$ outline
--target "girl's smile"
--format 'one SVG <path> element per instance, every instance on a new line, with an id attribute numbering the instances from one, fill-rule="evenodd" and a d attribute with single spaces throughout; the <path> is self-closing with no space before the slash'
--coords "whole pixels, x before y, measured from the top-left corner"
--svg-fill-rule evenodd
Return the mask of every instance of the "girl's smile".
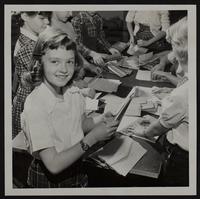
<path id="1" fill-rule="evenodd" d="M 67 50 L 61 47 L 57 48 L 59 49 L 48 50 L 42 58 L 42 60 L 44 68 L 44 78 L 45 76 L 44 82 L 54 93 L 61 94 L 62 87 L 66 86 L 67 84 L 71 79 L 74 73 L 75 61 L 75 55 L 73 50 Z"/>

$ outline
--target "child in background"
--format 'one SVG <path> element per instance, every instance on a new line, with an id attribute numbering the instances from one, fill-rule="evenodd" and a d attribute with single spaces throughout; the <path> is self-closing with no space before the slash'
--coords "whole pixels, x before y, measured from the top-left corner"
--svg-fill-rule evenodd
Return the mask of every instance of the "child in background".
<path id="1" fill-rule="evenodd" d="M 21 130 L 20 121 L 20 115 L 23 110 L 24 103 L 27 96 L 31 92 L 32 88 L 29 85 L 25 84 L 24 79 L 30 72 L 30 61 L 32 56 L 32 52 L 38 36 L 46 27 L 49 22 L 48 19 L 48 12 L 28 12 L 22 11 L 24 12 L 20 12 L 19 20 L 20 30 L 20 35 L 16 43 L 14 54 L 15 68 L 15 75 L 18 75 L 17 76 L 16 80 L 19 81 L 19 85 L 17 90 L 16 95 L 13 101 L 13 107 L 12 114 L 13 126 L 12 135 L 13 139 Z"/>
<path id="2" fill-rule="evenodd" d="M 71 40 L 72 39 L 75 43 L 77 38 L 77 37 L 71 22 L 73 15 L 72 11 L 53 11 L 51 17 L 51 22 L 50 27 L 51 27 L 56 30 L 59 30 L 67 34 Z M 80 59 L 82 59 L 83 63 L 83 69 L 80 70 L 79 75 L 80 78 L 84 76 L 85 74 L 85 72 L 89 71 L 92 73 L 97 74 L 101 73 L 101 69 L 93 64 L 89 63 L 79 52 Z"/>
<path id="3" fill-rule="evenodd" d="M 185 81 L 178 87 L 173 90 L 169 96 L 165 97 L 162 101 L 162 112 L 159 118 L 156 122 L 152 122 L 149 128 L 144 131 L 137 133 L 141 136 L 147 137 L 149 138 L 162 135 L 166 133 L 166 138 L 164 142 L 164 146 L 170 157 L 166 172 L 164 176 L 164 180 L 168 185 L 187 186 L 189 185 L 189 135 L 188 128 L 189 130 L 188 99 L 188 81 Z M 177 59 L 179 64 L 182 68 L 184 72 L 185 76 L 187 76 L 188 70 L 188 33 L 187 18 L 185 17 L 170 27 L 167 32 L 167 39 L 171 42 L 174 53 Z"/>
<path id="4" fill-rule="evenodd" d="M 164 78 L 169 81 L 174 85 L 176 86 L 180 85 L 180 84 L 185 78 L 184 72 L 179 64 L 177 59 L 173 51 L 168 54 L 160 58 L 160 63 L 155 66 L 154 67 L 151 71 L 152 73 L 152 79 L 156 80 L 162 78 Z M 165 69 L 167 65 L 171 64 L 173 64 L 170 66 L 170 70 L 171 74 L 169 73 L 164 72 Z"/>
<path id="5" fill-rule="evenodd" d="M 171 48 L 170 44 L 166 42 L 165 38 L 167 29 L 170 25 L 169 16 L 169 12 L 164 10 L 162 11 L 128 11 L 128 13 L 126 17 L 126 21 L 128 30 L 130 37 L 130 44 L 134 45 L 138 45 L 138 47 L 142 47 L 146 48 L 150 51 L 157 53 L 168 50 L 172 49 Z M 134 30 L 133 27 L 132 22 L 133 24 L 134 22 Z"/>
<path id="6" fill-rule="evenodd" d="M 103 30 L 103 20 L 101 16 L 95 11 L 83 11 L 78 14 L 72 19 L 72 23 L 75 32 L 77 36 L 76 42 L 77 41 L 78 48 L 82 55 L 86 58 L 88 58 L 88 57 L 93 59 L 94 64 L 102 66 L 105 64 L 103 59 L 105 58 L 105 55 L 110 54 L 120 54 L 120 52 L 116 49 L 111 47 L 111 44 L 106 40 L 104 31 Z"/>
<path id="7" fill-rule="evenodd" d="M 78 64 L 76 45 L 73 41 L 68 38 L 66 33 L 55 32 L 45 32 L 38 40 L 33 53 L 34 59 L 32 67 L 38 73 L 31 73 L 31 82 L 37 86 L 27 98 L 25 103 L 24 110 L 22 114 L 22 128 L 27 140 L 29 151 L 32 155 L 34 159 L 30 166 L 28 173 L 28 186 L 36 188 L 81 187 L 87 186 L 87 177 L 81 169 L 81 165 L 80 158 L 90 147 L 96 143 L 110 138 L 116 130 L 117 122 L 110 118 L 109 115 L 103 115 L 96 118 L 87 118 L 84 113 L 84 98 L 81 93 L 79 88 L 72 86 L 73 77 L 75 72 L 77 72 L 79 63 Z M 106 120 L 109 116 L 109 121 L 105 122 Z"/>

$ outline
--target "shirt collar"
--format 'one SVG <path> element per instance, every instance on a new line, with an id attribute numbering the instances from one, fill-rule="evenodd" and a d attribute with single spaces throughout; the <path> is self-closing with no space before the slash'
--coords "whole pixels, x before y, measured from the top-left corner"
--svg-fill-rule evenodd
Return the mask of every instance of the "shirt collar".
<path id="1" fill-rule="evenodd" d="M 62 101 L 66 101 L 66 98 L 67 100 L 69 94 L 71 94 L 80 93 L 80 89 L 77 87 L 75 87 L 73 86 L 67 89 L 64 94 L 64 99 L 57 98 L 52 92 L 46 85 L 47 84 L 42 83 L 40 86 L 41 97 L 42 95 L 43 97 L 44 102 L 45 100 L 45 105 L 47 109 L 48 113 L 51 113 L 53 110 L 57 102 Z"/>
<path id="2" fill-rule="evenodd" d="M 26 36 L 34 41 L 37 41 L 38 37 L 33 34 L 27 30 L 23 28 L 20 28 L 20 32 Z"/>

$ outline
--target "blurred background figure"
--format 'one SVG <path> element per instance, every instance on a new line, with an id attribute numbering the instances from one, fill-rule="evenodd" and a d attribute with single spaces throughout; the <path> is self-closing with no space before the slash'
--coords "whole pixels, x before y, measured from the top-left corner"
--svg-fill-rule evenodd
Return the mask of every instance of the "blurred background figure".
<path id="1" fill-rule="evenodd" d="M 164 11 L 129 11 L 127 14 L 126 18 L 127 26 L 130 38 L 130 44 L 135 45 L 137 44 L 139 47 L 143 47 L 148 49 L 149 51 L 153 51 L 154 53 L 158 53 L 167 50 L 171 50 L 171 46 L 165 39 L 167 27 L 168 29 L 170 25 L 169 14 L 170 13 L 166 10 L 162 10 Z"/>
<path id="2" fill-rule="evenodd" d="M 89 58 L 87 57 L 92 58 L 92 59 L 95 64 L 103 66 L 104 62 L 103 57 L 104 59 L 105 54 L 113 54 L 117 53 L 120 54 L 120 52 L 116 49 L 111 47 L 111 44 L 106 40 L 105 35 L 103 29 L 103 20 L 101 16 L 95 11 L 85 11 L 83 12 L 79 12 L 79 14 L 72 19 L 72 23 L 74 27 L 74 29 L 77 35 L 77 42 L 79 51 L 81 52 L 84 57 Z"/>
<path id="3" fill-rule="evenodd" d="M 20 115 L 23 110 L 25 100 L 27 96 L 32 90 L 32 88 L 24 82 L 24 78 L 30 73 L 30 62 L 32 55 L 33 49 L 36 42 L 39 34 L 46 28 L 49 23 L 48 16 L 49 16 L 49 12 L 27 12 L 23 11 L 23 12 L 18 13 L 18 23 L 20 27 L 20 34 L 15 46 L 14 53 L 15 72 L 14 76 L 16 76 L 13 83 L 15 88 L 17 88 L 16 94 L 13 101 L 13 108 L 12 112 L 13 116 L 13 133 L 12 131 L 13 139 L 21 130 L 20 119 Z"/>

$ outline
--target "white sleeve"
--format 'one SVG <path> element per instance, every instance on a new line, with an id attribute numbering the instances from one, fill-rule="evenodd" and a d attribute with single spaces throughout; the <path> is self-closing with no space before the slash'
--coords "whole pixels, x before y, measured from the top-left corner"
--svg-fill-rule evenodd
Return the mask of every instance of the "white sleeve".
<path id="1" fill-rule="evenodd" d="M 177 96 L 171 96 L 173 97 L 168 97 L 168 104 L 162 112 L 159 119 L 160 123 L 166 128 L 171 129 L 169 128 L 173 128 L 179 125 L 184 119 L 186 115 L 186 109 L 187 105 L 183 102 L 186 100 L 182 100 L 181 97 Z"/>
<path id="2" fill-rule="evenodd" d="M 42 149 L 51 147 L 55 146 L 54 143 L 52 135 L 53 135 L 53 128 L 52 128 L 50 123 L 48 120 L 48 114 L 40 107 L 42 106 L 35 106 L 26 101 L 24 109 L 22 116 L 22 128 L 28 140 L 29 144 L 29 150 L 31 154 Z"/>
<path id="3" fill-rule="evenodd" d="M 127 15 L 125 20 L 127 20 L 125 21 L 130 23 L 134 21 L 135 13 L 137 11 L 128 11 Z"/>

